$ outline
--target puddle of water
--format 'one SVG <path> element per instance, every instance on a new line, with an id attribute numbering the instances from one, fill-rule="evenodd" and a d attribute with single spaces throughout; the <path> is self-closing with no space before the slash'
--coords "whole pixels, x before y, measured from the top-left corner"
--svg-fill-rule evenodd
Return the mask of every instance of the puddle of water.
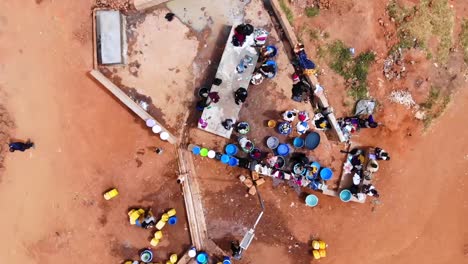
<path id="1" fill-rule="evenodd" d="M 231 25 L 241 23 L 244 18 L 244 7 L 250 1 L 244 0 L 245 1 L 235 0 L 199 0 L 195 1 L 179 0 L 172 0 L 165 5 L 184 23 L 188 25 L 196 31 L 200 32 L 208 26 L 211 27 L 214 32 L 217 32 L 223 25 Z"/>

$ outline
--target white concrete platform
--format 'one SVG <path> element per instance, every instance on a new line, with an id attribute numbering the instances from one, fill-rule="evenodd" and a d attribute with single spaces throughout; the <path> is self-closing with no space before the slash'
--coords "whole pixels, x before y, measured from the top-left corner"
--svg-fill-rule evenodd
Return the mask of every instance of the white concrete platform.
<path id="1" fill-rule="evenodd" d="M 124 62 L 122 54 L 124 50 L 122 28 L 122 22 L 123 18 L 119 11 L 107 10 L 98 10 L 95 15 L 96 17 L 96 31 L 97 35 L 98 47 L 97 54 L 98 52 L 98 61 L 102 64 L 106 65 L 111 64 L 120 64 Z"/>
<path id="2" fill-rule="evenodd" d="M 258 54 L 254 47 L 249 46 L 248 39 L 241 48 L 233 46 L 231 42 L 235 27 L 233 25 L 225 47 L 216 75 L 216 78 L 222 79 L 222 84 L 219 86 L 213 85 L 210 91 L 219 93 L 220 99 L 217 103 L 213 103 L 203 111 L 201 118 L 207 122 L 208 124 L 206 128 L 202 128 L 201 124 L 197 124 L 199 128 L 222 137 L 230 138 L 232 133 L 233 129 L 227 130 L 220 124 L 226 119 L 232 119 L 236 123 L 242 104 L 238 105 L 235 102 L 234 97 L 234 93 L 238 88 L 242 87 L 248 90 L 250 80 L 258 60 Z M 236 68 L 242 58 L 243 58 L 247 55 L 253 58 L 252 62 L 241 74 L 237 72 Z"/>

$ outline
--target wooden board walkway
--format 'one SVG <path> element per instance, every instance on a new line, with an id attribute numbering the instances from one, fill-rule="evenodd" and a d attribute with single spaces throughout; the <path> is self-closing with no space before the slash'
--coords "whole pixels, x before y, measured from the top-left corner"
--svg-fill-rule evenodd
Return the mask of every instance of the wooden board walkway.
<path id="1" fill-rule="evenodd" d="M 192 243 L 198 249 L 206 248 L 205 241 L 208 239 L 207 230 L 202 204 L 199 186 L 197 181 L 191 153 L 185 149 L 179 148 L 178 150 L 179 166 L 180 174 L 185 176 L 185 180 L 182 187 L 183 191 L 186 210 Z"/>
<path id="2" fill-rule="evenodd" d="M 93 70 L 89 73 L 109 91 L 138 116 L 145 121 L 149 119 L 157 120 L 147 112 L 138 104 L 134 101 L 118 87 L 113 83 L 98 70 Z M 166 129 L 158 122 L 156 120 L 156 124 L 162 128 L 162 132 L 167 132 L 169 135 L 168 142 L 175 144 L 177 143 L 177 139 Z"/>

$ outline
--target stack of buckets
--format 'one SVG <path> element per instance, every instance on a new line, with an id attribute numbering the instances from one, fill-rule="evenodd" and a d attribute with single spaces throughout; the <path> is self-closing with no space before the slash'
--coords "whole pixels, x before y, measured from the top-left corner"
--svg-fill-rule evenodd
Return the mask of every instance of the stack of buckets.
<path id="1" fill-rule="evenodd" d="M 147 127 L 151 128 L 152 132 L 156 134 L 160 134 L 160 138 L 165 141 L 167 141 L 169 138 L 169 133 L 165 131 L 162 131 L 162 127 L 156 123 L 157 122 L 153 119 L 147 119 L 146 122 Z"/>
<path id="2" fill-rule="evenodd" d="M 320 240 L 314 240 L 313 239 L 312 244 L 313 251 L 312 251 L 314 259 L 318 260 L 326 257 L 326 249 L 328 246 L 324 241 Z"/>
<path id="3" fill-rule="evenodd" d="M 189 150 L 191 150 L 194 155 L 199 155 L 203 157 L 207 157 L 212 159 L 216 157 L 216 153 L 214 150 L 210 150 L 206 148 L 202 148 L 198 146 L 194 145 L 189 145 Z"/>
<path id="4" fill-rule="evenodd" d="M 161 218 L 156 225 L 156 229 L 159 229 L 155 233 L 153 238 L 151 239 L 150 244 L 154 247 L 158 245 L 163 235 L 161 230 L 166 225 L 164 224 L 169 223 L 169 225 L 173 225 L 177 223 L 176 211 L 175 209 L 171 209 L 164 213 Z"/>

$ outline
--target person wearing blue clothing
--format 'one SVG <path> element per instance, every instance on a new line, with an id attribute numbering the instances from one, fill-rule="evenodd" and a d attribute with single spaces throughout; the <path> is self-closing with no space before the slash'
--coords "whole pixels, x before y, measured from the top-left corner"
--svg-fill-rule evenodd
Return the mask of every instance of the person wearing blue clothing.
<path id="1" fill-rule="evenodd" d="M 11 142 L 9 145 L 9 150 L 10 152 L 19 151 L 23 152 L 28 149 L 34 147 L 34 143 L 29 140 L 28 141 L 24 143 L 25 142 L 18 142 L 20 141 L 15 142 Z"/>

